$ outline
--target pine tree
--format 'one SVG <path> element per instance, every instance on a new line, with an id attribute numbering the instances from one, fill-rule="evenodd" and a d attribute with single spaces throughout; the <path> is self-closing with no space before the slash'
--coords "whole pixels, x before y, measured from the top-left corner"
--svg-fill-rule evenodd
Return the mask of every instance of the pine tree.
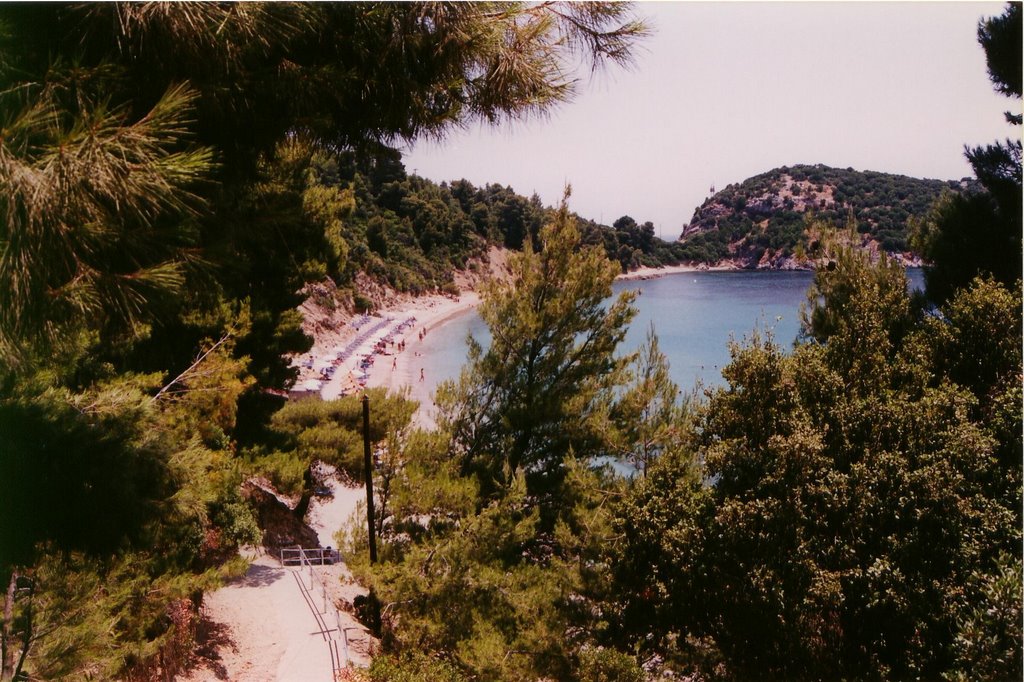
<path id="1" fill-rule="evenodd" d="M 493 494 L 510 484 L 517 471 L 524 471 L 530 494 L 552 493 L 563 476 L 563 460 L 570 456 L 585 457 L 607 453 L 601 431 L 611 405 L 612 390 L 621 380 L 627 361 L 614 355 L 636 310 L 631 305 L 633 294 L 623 292 L 611 305 L 604 305 L 619 269 L 598 247 L 580 248 L 579 233 L 564 201 L 553 222 L 540 231 L 538 251 L 526 241 L 523 252 L 511 258 L 511 280 L 490 284 L 479 313 L 490 329 L 493 341 L 486 351 L 471 340 L 468 364 L 458 382 L 444 385 L 438 391 L 441 427 L 450 432 L 464 472 L 478 475 L 485 494 Z"/>
<path id="2" fill-rule="evenodd" d="M 964 287 L 977 275 L 990 276 L 1009 288 L 1017 288 L 1022 275 L 1022 144 L 1020 139 L 1010 139 L 992 145 L 966 149 L 966 156 L 985 191 L 981 193 L 947 196 L 935 206 L 927 220 L 919 226 L 913 242 L 931 263 L 925 272 L 928 297 L 937 302 L 947 301 L 956 289 Z M 978 39 L 985 51 L 990 77 L 997 91 L 1020 103 L 1022 50 L 1021 3 L 1009 2 L 1002 15 L 979 22 Z M 1006 114 L 1007 122 L 1020 126 L 1022 120 L 1019 112 Z"/>

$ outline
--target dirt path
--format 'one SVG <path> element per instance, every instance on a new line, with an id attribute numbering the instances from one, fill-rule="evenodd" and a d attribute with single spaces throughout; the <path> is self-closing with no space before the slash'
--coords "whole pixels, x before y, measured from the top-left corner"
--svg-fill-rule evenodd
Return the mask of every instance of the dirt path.
<path id="1" fill-rule="evenodd" d="M 368 666 L 377 644 L 368 631 L 354 619 L 350 610 L 354 596 L 365 593 L 351 579 L 350 573 L 343 563 L 313 568 L 319 578 L 310 590 L 309 570 L 283 566 L 273 557 L 263 555 L 255 559 L 245 576 L 206 596 L 204 600 L 200 637 L 199 661 L 188 675 L 177 678 L 186 682 L 209 682 L 216 680 L 267 682 L 332 682 L 337 661 L 360 667 Z M 331 479 L 335 495 L 323 502 L 315 500 L 307 517 L 312 528 L 317 531 L 322 546 L 334 545 L 333 534 L 356 509 L 362 489 L 343 486 Z M 326 603 L 320 581 L 326 588 Z"/>

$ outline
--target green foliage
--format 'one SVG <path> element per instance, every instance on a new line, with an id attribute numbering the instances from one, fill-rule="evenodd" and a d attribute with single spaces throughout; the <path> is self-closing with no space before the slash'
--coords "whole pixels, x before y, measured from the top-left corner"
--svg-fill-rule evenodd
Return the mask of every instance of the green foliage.
<path id="1" fill-rule="evenodd" d="M 1009 2 L 1001 15 L 980 21 L 978 28 L 978 40 L 986 53 L 986 62 L 990 78 L 997 92 L 1010 97 L 1021 98 L 1023 80 L 1021 60 L 1022 48 L 1022 13 L 1020 4 Z M 1016 114 L 1016 120 L 1008 113 L 1008 121 L 1020 124 L 1020 114 Z"/>
<path id="2" fill-rule="evenodd" d="M 303 274 L 325 273 L 352 295 L 356 309 L 367 310 L 373 305 L 353 287 L 355 273 L 364 272 L 402 292 L 421 293 L 451 288 L 453 270 L 470 267 L 474 259 L 484 259 L 489 244 L 521 249 L 526 242 L 537 247 L 541 226 L 553 219 L 556 211 L 542 205 L 537 195 L 526 199 L 511 188 L 491 183 L 479 188 L 464 179 L 438 185 L 427 179 L 407 175 L 397 151 L 382 147 L 371 153 L 342 153 L 318 151 L 308 158 L 308 170 L 299 184 L 297 174 L 290 181 L 294 192 L 302 192 L 303 209 L 311 218 L 310 239 L 326 231 L 333 246 L 307 251 Z M 610 227 L 578 218 L 582 243 L 602 246 L 608 258 L 618 261 L 623 270 L 676 263 L 679 259 L 673 246 L 655 237 L 653 223 L 638 224 L 626 215 Z M 328 252 L 332 250 L 344 256 L 332 259 Z M 288 248 L 295 249 L 299 245 L 293 240 Z"/>
<path id="3" fill-rule="evenodd" d="M 580 682 L 643 682 L 645 678 L 643 671 L 634 658 L 615 649 L 600 647 L 584 647 L 580 652 L 580 667 L 579 678 Z"/>
<path id="4" fill-rule="evenodd" d="M 110 62 L 125 73 L 119 95 L 145 101 L 172 83 L 191 79 L 199 92 L 200 130 L 205 142 L 217 145 L 236 168 L 270 150 L 291 131 L 309 132 L 334 147 L 362 146 L 389 139 L 440 136 L 454 127 L 476 120 L 492 122 L 539 113 L 573 98 L 577 67 L 630 61 L 631 47 L 647 30 L 632 18 L 629 5 L 602 3 L 568 8 L 536 7 L 520 3 L 484 4 L 444 8 L 422 2 L 392 5 L 295 3 L 286 5 L 256 4 L 243 8 L 206 4 L 175 9 L 155 2 L 125 5 L 11 9 L 5 11 L 13 52 L 34 68 L 45 68 L 52 55 L 81 55 L 84 67 Z"/>
<path id="5" fill-rule="evenodd" d="M 864 355 L 846 344 L 866 344 L 875 363 L 882 364 L 911 322 L 911 303 L 906 294 L 907 282 L 904 268 L 883 256 L 875 267 L 864 267 L 865 254 L 851 248 L 841 246 L 831 251 L 833 270 L 819 270 L 808 293 L 808 299 L 801 311 L 802 326 L 801 337 L 823 343 L 830 340 L 829 352 L 835 354 L 838 362 L 858 362 L 858 355 Z"/>
<path id="6" fill-rule="evenodd" d="M 1007 568 L 1001 552 L 1020 554 L 1020 462 L 998 454 L 1019 447 L 1019 440 L 988 410 L 978 408 L 994 390 L 1001 395 L 1020 395 L 1019 323 L 1009 317 L 1011 294 L 992 282 L 980 282 L 938 318 L 922 316 L 909 301 L 903 274 L 884 261 L 872 265 L 865 254 L 840 250 L 833 268 L 817 272 L 802 342 L 790 356 L 759 334 L 732 349 L 733 361 L 722 373 L 729 385 L 711 392 L 698 427 L 702 485 L 674 458 L 662 458 L 633 489 L 618 514 L 625 539 L 615 570 L 625 591 L 624 629 L 638 646 L 649 646 L 678 665 L 729 678 L 780 677 L 789 679 L 938 677 L 968 668 L 959 659 L 975 655 L 1002 673 L 1020 661 L 991 653 L 1019 649 L 1019 633 L 1008 625 L 1012 612 L 989 609 L 990 622 L 979 624 L 976 608 L 987 600 L 1009 601 L 992 587 Z M 956 347 L 982 369 L 993 352 L 992 367 L 962 385 Z M 990 315 L 987 332 L 995 337 L 981 344 L 964 316 Z"/>
<path id="7" fill-rule="evenodd" d="M 385 655 L 375 656 L 367 672 L 370 682 L 463 682 L 471 679 L 454 665 L 444 660 L 440 660 L 418 652 L 411 652 L 400 657 Z"/>
<path id="8" fill-rule="evenodd" d="M 187 127 L 195 95 L 185 86 L 172 87 L 141 117 L 133 118 L 123 109 L 110 109 L 92 83 L 86 82 L 74 96 L 64 90 L 72 75 L 59 67 L 50 82 L 25 82 L 16 89 L 6 89 L 0 101 L 3 128 L 0 179 L 6 189 L 0 207 L 3 223 L 0 240 L 0 351 L 5 365 L 23 359 L 27 344 L 58 343 L 62 332 L 85 325 L 111 332 L 149 318 L 154 304 L 163 296 L 180 291 L 187 257 L 181 248 L 189 244 L 184 223 L 202 202 L 189 190 L 211 170 L 211 150 L 186 146 L 190 137 Z"/>
<path id="9" fill-rule="evenodd" d="M 818 165 L 798 165 L 771 170 L 721 190 L 697 209 L 677 247 L 680 259 L 712 263 L 728 257 L 736 257 L 755 264 L 766 248 L 782 256 L 794 255 L 798 248 L 809 249 L 812 239 L 805 230 L 809 214 L 824 223 L 844 224 L 851 215 L 859 232 L 879 243 L 884 251 L 892 253 L 909 251 L 908 219 L 926 215 L 934 201 L 944 192 L 959 193 L 965 186 L 964 182 L 924 180 L 870 171 L 861 172 Z"/>
<path id="10" fill-rule="evenodd" d="M 45 557 L 31 574 L 13 576 L 15 592 L 19 598 L 12 605 L 10 621 L 2 621 L 4 653 L 27 635 L 31 636 L 50 631 L 53 635 L 40 638 L 37 646 L 11 669 L 3 671 L 6 676 L 25 675 L 29 679 L 87 679 L 91 677 L 112 677 L 118 669 L 116 659 L 112 654 L 115 644 L 110 634 L 116 621 L 96 597 L 102 590 L 101 567 L 79 554 L 67 555 L 54 553 Z M 4 663 L 13 663 L 13 657 Z"/>
<path id="11" fill-rule="evenodd" d="M 648 332 L 646 342 L 637 353 L 629 376 L 623 380 L 621 394 L 612 410 L 612 422 L 620 426 L 612 439 L 618 457 L 627 462 L 638 472 L 645 473 L 651 462 L 686 448 L 686 421 L 689 403 L 679 403 L 679 390 L 669 377 L 669 363 L 661 351 L 652 325 Z"/>
<path id="12" fill-rule="evenodd" d="M 315 458 L 351 457 L 351 405 L 310 415 L 297 408 L 270 421 L 282 401 L 272 389 L 286 388 L 295 376 L 286 356 L 310 348 L 297 311 L 311 278 L 332 277 L 342 290 L 334 302 L 347 303 L 357 268 L 409 292 L 446 287 L 450 268 L 483 250 L 475 226 L 438 187 L 421 182 L 403 197 L 404 170 L 383 143 L 442 133 L 473 120 L 493 121 L 539 113 L 571 98 L 580 64 L 627 63 L 633 43 L 646 32 L 626 4 L 544 5 L 329 4 L 139 5 L 7 5 L 0 10 L 0 171 L 6 191 L 0 202 L 0 422 L 4 435 L 0 460 L 0 577 L 36 575 L 31 602 L 51 615 L 33 620 L 19 591 L 4 598 L 2 679 L 13 679 L 15 665 L 34 676 L 170 676 L 188 644 L 186 597 L 214 583 L 216 568 L 242 544 L 259 538 L 252 514 L 240 498 L 239 444 L 285 482 Z M 380 409 L 395 407 L 378 437 L 397 439 L 410 408 L 381 399 Z M 67 573 L 69 588 L 43 578 L 50 564 Z M 377 209 L 377 197 L 398 199 L 388 210 Z M 58 609 L 68 612 L 66 628 L 56 627 Z"/>
<path id="13" fill-rule="evenodd" d="M 469 362 L 458 382 L 439 387 L 437 398 L 442 428 L 453 434 L 453 445 L 465 472 L 476 474 L 485 490 L 498 490 L 509 483 L 516 470 L 525 470 L 531 494 L 548 494 L 559 487 L 562 461 L 573 450 L 578 457 L 600 453 L 600 426 L 605 419 L 613 387 L 618 383 L 626 362 L 613 354 L 635 312 L 630 304 L 632 294 L 623 294 L 609 306 L 602 305 L 619 270 L 597 248 L 579 249 L 579 234 L 564 204 L 554 222 L 542 229 L 538 253 L 528 246 L 511 260 L 512 279 L 506 284 L 493 282 L 486 291 L 480 314 L 491 330 L 493 341 L 485 352 L 478 343 L 470 341 Z"/>
<path id="14" fill-rule="evenodd" d="M 623 216 L 614 222 L 611 227 L 599 224 L 591 220 L 578 218 L 583 243 L 603 245 L 608 258 L 619 263 L 623 272 L 645 266 L 654 267 L 677 264 L 683 259 L 682 251 L 677 244 L 666 242 L 654 235 L 655 227 L 649 220 L 639 225 L 629 216 Z"/>
<path id="15" fill-rule="evenodd" d="M 1018 300 L 1004 287 L 992 280 L 978 278 L 969 287 L 962 290 L 942 308 L 943 319 L 930 322 L 934 343 L 945 374 L 958 384 L 969 388 L 986 406 L 996 393 L 1011 388 L 1006 382 L 1012 382 L 1022 363 L 1022 323 Z"/>
<path id="16" fill-rule="evenodd" d="M 993 276 L 1010 286 L 1020 278 L 1020 232 L 1007 225 L 1015 220 L 1001 211 L 989 193 L 978 193 L 968 196 L 950 195 L 937 202 L 932 210 L 918 226 L 914 238 L 918 247 L 933 264 L 924 271 L 928 296 L 939 303 L 948 299 L 957 287 L 964 286 L 977 275 Z"/>
<path id="17" fill-rule="evenodd" d="M 363 410 L 361 396 L 345 396 L 333 401 L 303 400 L 289 402 L 271 417 L 267 441 L 260 447 L 249 450 L 247 454 L 254 472 L 266 475 L 281 490 L 288 494 L 308 493 L 307 471 L 317 460 L 334 466 L 352 481 L 363 481 Z M 371 407 L 370 434 L 371 443 L 377 444 L 406 430 L 417 403 L 400 396 L 388 395 L 384 389 L 374 388 L 366 391 Z"/>
<path id="18" fill-rule="evenodd" d="M 932 262 L 925 272 L 927 294 L 933 300 L 940 303 L 949 299 L 958 288 L 966 287 L 977 276 L 990 276 L 1007 287 L 1019 291 L 1022 272 L 1022 179 L 1020 138 L 968 150 L 966 154 L 981 187 L 977 192 L 946 197 L 936 204 L 925 220 L 917 224 L 913 237 L 916 247 Z M 979 22 L 979 41 L 985 50 L 990 76 L 998 91 L 1019 101 L 1021 97 L 1021 4 L 1009 3 L 1001 16 Z M 1007 120 L 1014 125 L 1021 125 L 1021 115 L 1007 112 Z"/>
<path id="19" fill-rule="evenodd" d="M 644 679 L 638 659 L 710 678 L 963 678 L 976 668 L 995 678 L 1017 674 L 1019 641 L 1019 561 L 1021 517 L 1020 319 L 1012 292 L 992 280 L 978 280 L 934 315 L 908 295 L 904 271 L 884 257 L 875 261 L 835 236 L 817 247 L 833 264 L 818 271 L 805 308 L 802 339 L 790 356 L 761 334 L 733 346 L 726 387 L 712 391 L 696 411 L 679 401 L 654 337 L 638 355 L 613 364 L 596 386 L 591 373 L 579 376 L 562 408 L 549 407 L 522 424 L 532 428 L 557 411 L 560 431 L 546 430 L 539 448 L 517 450 L 517 419 L 532 406 L 520 381 L 569 375 L 560 360 L 573 355 L 594 329 L 606 329 L 614 303 L 580 325 L 566 311 L 586 310 L 593 288 L 578 285 L 593 254 L 580 250 L 564 209 L 558 221 L 541 232 L 538 254 L 528 245 L 507 288 L 495 287 L 488 319 L 496 341 L 442 397 L 444 429 L 389 442 L 376 484 L 385 509 L 380 525 L 381 563 L 372 567 L 357 557 L 352 568 L 382 602 L 382 640 L 397 674 L 457 674 L 484 679 Z M 593 466 L 594 458 L 610 454 L 632 458 L 645 474 L 627 482 Z M 552 362 L 529 365 L 529 347 L 569 328 L 566 342 L 550 346 Z M 345 542 L 354 550 L 365 545 L 365 531 L 353 528 Z M 430 652 L 427 663 L 401 658 L 410 652 Z M 565 303 L 560 292 L 576 292 L 577 304 Z M 563 257 L 556 236 L 574 247 Z"/>
<path id="20" fill-rule="evenodd" d="M 382 534 L 381 563 L 371 567 L 359 555 L 351 552 L 353 572 L 368 584 L 382 604 L 382 640 L 385 650 L 401 657 L 414 652 L 430 652 L 453 663 L 466 678 L 504 680 L 545 677 L 568 680 L 579 665 L 575 655 L 591 638 L 594 617 L 608 593 L 606 570 L 598 561 L 610 530 L 607 496 L 612 484 L 587 468 L 567 463 L 570 472 L 564 490 L 572 503 L 562 513 L 554 533 L 542 532 L 539 511 L 527 496 L 524 476 L 520 475 L 507 486 L 504 495 L 474 512 L 476 496 L 465 498 L 471 504 L 458 511 L 450 507 L 445 518 L 430 519 L 410 508 L 405 519 L 393 518 Z M 608 654 L 596 658 L 583 655 L 583 666 L 595 680 L 603 672 L 635 669 L 627 658 Z M 421 478 L 407 482 L 399 477 L 394 483 L 423 493 L 433 488 L 433 480 Z M 349 547 L 361 547 L 357 538 L 349 537 Z"/>
<path id="21" fill-rule="evenodd" d="M 153 522 L 160 512 L 160 502 L 173 491 L 168 470 L 168 453 L 158 437 L 145 433 L 138 423 L 146 418 L 146 397 L 126 380 L 101 393 L 90 396 L 70 396 L 66 392 L 50 390 L 40 394 L 11 397 L 0 402 L 0 424 L 5 437 L 0 465 L 0 493 L 5 502 L 5 513 L 0 521 L 0 553 L 4 568 L 30 562 L 37 542 L 53 541 L 61 548 L 108 552 L 127 539 L 140 539 L 146 524 Z M 84 410 L 70 403 L 77 398 Z"/>
<path id="22" fill-rule="evenodd" d="M 539 252 L 526 242 L 524 252 L 513 260 L 511 283 L 492 285 L 482 309 L 495 341 L 486 352 L 471 342 L 474 360 L 457 383 L 450 383 L 439 392 L 442 430 L 388 441 L 375 482 L 382 505 L 380 564 L 364 564 L 365 530 L 352 528 L 345 539 L 352 568 L 381 602 L 382 643 L 400 661 L 411 652 L 429 652 L 472 679 L 640 679 L 639 667 L 633 657 L 598 646 L 616 611 L 614 590 L 604 553 L 612 536 L 611 500 L 622 494 L 624 482 L 593 462 L 599 456 L 620 455 L 628 419 L 644 413 L 647 455 L 662 447 L 664 421 L 677 413 L 675 388 L 662 376 L 665 364 L 654 343 L 638 364 L 637 387 L 613 410 L 632 358 L 613 357 L 632 312 L 628 297 L 606 303 L 618 266 L 604 258 L 600 247 L 580 248 L 575 224 L 564 206 L 554 221 L 539 232 Z M 405 664 L 414 675 L 421 669 L 415 660 Z"/>
<path id="23" fill-rule="evenodd" d="M 113 676 L 133 661 L 152 655 L 174 639 L 167 617 L 168 604 L 216 583 L 219 565 L 241 545 L 260 540 L 254 517 L 239 495 L 240 477 L 227 453 L 205 445 L 192 420 L 212 414 L 197 406 L 215 404 L 204 391 L 195 403 L 185 389 L 198 390 L 202 375 L 188 374 L 173 384 L 177 392 L 156 395 L 160 377 L 116 373 L 80 392 L 52 384 L 53 375 L 30 376 L 0 401 L 0 420 L 5 437 L 0 477 L 5 512 L 0 519 L 0 578 L 30 580 L 30 592 L 18 591 L 6 602 L 13 610 L 13 620 L 3 623 L 8 652 L 24 652 L 24 669 L 41 676 Z M 207 355 L 212 367 L 220 367 L 215 352 Z"/>
<path id="24" fill-rule="evenodd" d="M 954 680 L 984 679 L 988 680 L 1015 679 L 1024 674 L 1021 647 L 1011 645 L 1022 641 L 1021 619 L 1022 589 L 1021 558 L 1004 555 L 998 559 L 994 572 L 987 574 L 972 574 L 971 582 L 980 582 L 981 597 L 979 602 L 968 607 L 961 618 L 955 644 L 957 656 L 955 667 L 944 677 Z"/>

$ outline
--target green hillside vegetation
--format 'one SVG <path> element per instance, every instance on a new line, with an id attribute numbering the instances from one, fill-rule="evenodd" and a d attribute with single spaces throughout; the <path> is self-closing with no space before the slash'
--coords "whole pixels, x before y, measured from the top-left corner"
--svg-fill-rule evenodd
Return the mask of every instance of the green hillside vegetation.
<path id="1" fill-rule="evenodd" d="M 309 260 L 302 275 L 309 281 L 328 276 L 339 288 L 337 304 L 356 303 L 357 310 L 365 304 L 355 284 L 356 274 L 362 272 L 400 292 L 421 293 L 452 290 L 454 270 L 468 268 L 473 260 L 483 259 L 491 245 L 520 251 L 525 241 L 536 242 L 541 226 L 550 221 L 556 212 L 534 195 L 528 198 L 518 194 L 510 187 L 491 183 L 478 188 L 465 179 L 439 183 L 407 174 L 398 152 L 382 146 L 370 153 L 316 151 L 308 160 L 308 170 L 295 175 L 296 184 L 289 190 L 299 195 L 306 213 L 328 225 L 328 240 L 333 258 Z M 652 222 L 639 223 L 625 215 L 609 226 L 580 218 L 584 243 L 600 245 L 610 259 L 619 262 L 622 270 L 678 263 L 677 246 L 655 237 Z"/>
<path id="2" fill-rule="evenodd" d="M 900 253 L 912 250 L 909 239 L 911 219 L 922 219 L 944 192 L 975 192 L 980 188 L 974 180 L 952 181 L 926 180 L 878 172 L 831 168 L 823 165 L 796 165 L 778 168 L 726 187 L 705 201 L 695 212 L 680 238 L 683 257 L 687 260 L 711 263 L 732 257 L 755 265 L 767 251 L 782 257 L 807 253 L 814 238 L 806 233 L 807 215 L 835 225 L 846 225 L 852 217 L 858 232 L 876 243 L 887 253 Z"/>
<path id="3" fill-rule="evenodd" d="M 536 242 L 541 226 L 550 221 L 556 210 L 543 204 L 538 196 L 524 197 L 510 187 L 491 183 L 478 188 L 465 179 L 439 183 L 407 174 L 398 152 L 383 146 L 370 154 L 317 152 L 310 157 L 308 170 L 296 176 L 302 180 L 291 190 L 301 194 L 306 213 L 327 217 L 329 241 L 336 258 L 309 261 L 304 275 L 309 282 L 327 275 L 341 288 L 342 298 L 354 299 L 360 295 L 355 286 L 355 274 L 363 272 L 401 292 L 420 293 L 449 290 L 453 285 L 453 271 L 467 268 L 473 259 L 482 259 L 491 245 L 520 251 L 525 241 Z M 638 224 L 626 215 L 609 227 L 581 219 L 586 243 L 602 245 L 608 257 L 619 262 L 624 270 L 644 265 L 660 265 L 673 261 L 672 245 L 655 237 L 653 223 Z"/>
<path id="4" fill-rule="evenodd" d="M 238 570 L 237 547 L 259 542 L 260 528 L 239 484 L 264 468 L 291 482 L 318 450 L 295 430 L 303 415 L 275 415 L 285 403 L 279 394 L 295 377 L 287 358 L 310 348 L 298 310 L 308 285 L 330 275 L 350 291 L 353 273 L 362 267 L 410 292 L 445 286 L 450 269 L 480 249 L 470 222 L 432 218 L 450 200 L 429 186 L 386 194 L 395 180 L 387 145 L 445 132 L 473 121 L 501 121 L 539 114 L 574 97 L 577 66 L 628 62 L 633 43 L 646 32 L 623 3 L 561 7 L 356 3 L 26 4 L 0 8 L 0 182 L 0 572 L 0 679 L 162 679 L 173 676 L 191 653 L 201 592 Z M 344 411 L 339 420 L 330 437 L 345 438 Z"/>
<path id="5" fill-rule="evenodd" d="M 437 184 L 405 174 L 393 143 L 547 110 L 572 96 L 578 64 L 624 63 L 645 31 L 624 3 L 24 4 L 0 6 L 0 463 L 0 680 L 173 679 L 191 660 L 203 594 L 246 568 L 237 551 L 264 539 L 245 481 L 263 474 L 308 506 L 315 463 L 326 460 L 359 480 L 359 400 L 287 402 L 280 395 L 295 376 L 287 357 L 310 349 L 297 307 L 325 277 L 338 284 L 323 303 L 361 307 L 360 272 L 408 293 L 441 290 L 494 243 L 513 248 L 508 280 L 487 284 L 480 313 L 495 339 L 487 349 L 473 343 L 462 376 L 439 389 L 437 429 L 413 429 L 408 399 L 372 390 L 379 562 L 369 563 L 362 523 L 343 533 L 346 562 L 371 593 L 356 608 L 384 649 L 362 677 L 377 681 L 718 679 L 1021 679 L 1022 508 L 1021 179 L 1019 141 L 970 151 L 981 188 L 971 198 L 940 203 L 914 233 L 931 259 L 926 297 L 910 295 L 900 266 L 824 238 L 818 246 L 831 265 L 815 272 L 798 344 L 788 353 L 763 334 L 733 345 L 725 386 L 695 397 L 672 385 L 654 334 L 637 354 L 617 352 L 635 313 L 630 292 L 608 300 L 622 267 L 670 261 L 680 248 L 654 239 L 652 226 L 626 217 L 602 227 L 497 185 Z M 1013 4 L 978 30 L 996 88 L 1020 102 L 1020 4 Z M 625 478 L 603 462 L 630 462 L 638 475 Z"/>

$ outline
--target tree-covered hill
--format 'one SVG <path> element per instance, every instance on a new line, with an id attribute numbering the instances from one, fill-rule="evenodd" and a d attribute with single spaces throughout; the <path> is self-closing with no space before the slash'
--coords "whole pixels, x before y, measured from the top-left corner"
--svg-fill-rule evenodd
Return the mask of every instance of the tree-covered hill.
<path id="1" fill-rule="evenodd" d="M 688 260 L 712 263 L 731 258 L 748 267 L 792 267 L 801 257 L 813 239 L 805 230 L 808 214 L 835 225 L 845 225 L 852 217 L 865 245 L 874 245 L 890 253 L 905 254 L 910 251 L 908 224 L 911 218 L 923 218 L 935 201 L 945 192 L 976 191 L 975 180 L 947 181 L 921 179 L 872 171 L 834 168 L 818 164 L 785 166 L 752 177 L 738 184 L 731 184 L 706 200 L 696 211 L 680 237 L 683 257 Z"/>
<path id="2" fill-rule="evenodd" d="M 509 186 L 491 182 L 478 187 L 466 179 L 438 183 L 415 175 L 408 175 L 397 151 L 383 146 L 371 153 L 318 151 L 309 158 L 307 171 L 293 174 L 290 191 L 298 196 L 312 220 L 319 214 L 336 217 L 323 231 L 340 256 L 335 259 L 320 259 L 305 269 L 307 281 L 329 275 L 338 287 L 340 298 L 360 308 L 371 303 L 355 283 L 360 272 L 396 291 L 417 294 L 453 288 L 453 272 L 467 267 L 472 259 L 482 257 L 492 245 L 519 251 L 528 238 L 536 247 L 540 228 L 551 220 L 556 210 L 543 204 L 538 195 L 522 196 Z M 622 216 L 609 226 L 578 216 L 585 244 L 601 245 L 608 257 L 626 271 L 642 266 L 657 266 L 679 262 L 679 245 L 656 238 L 651 221 L 639 223 L 630 216 Z M 325 237 L 315 230 L 311 239 L 322 241 Z M 314 249 L 303 249 L 315 260 Z"/>

